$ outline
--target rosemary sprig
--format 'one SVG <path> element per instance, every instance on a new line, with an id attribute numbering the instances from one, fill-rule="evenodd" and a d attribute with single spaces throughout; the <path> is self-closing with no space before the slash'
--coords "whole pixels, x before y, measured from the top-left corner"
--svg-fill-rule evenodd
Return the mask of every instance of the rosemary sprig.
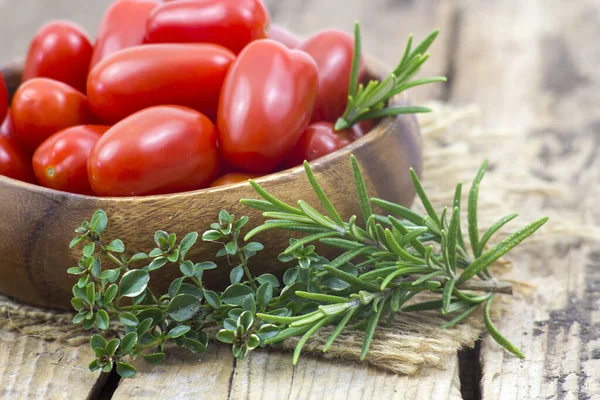
<path id="1" fill-rule="evenodd" d="M 131 377 L 137 372 L 128 360 L 140 356 L 150 363 L 160 363 L 165 357 L 164 346 L 171 341 L 194 352 L 205 352 L 211 331 L 218 341 L 231 344 L 234 356 L 239 359 L 255 348 L 276 344 L 291 336 L 301 337 L 294 352 L 293 363 L 297 362 L 304 346 L 313 334 L 329 324 L 335 327 L 322 351 L 327 351 L 344 329 L 359 329 L 365 332 L 361 360 L 367 356 L 375 332 L 382 321 L 390 321 L 399 312 L 420 312 L 424 310 L 437 310 L 450 319 L 441 328 L 448 328 L 462 321 L 480 307 L 484 306 L 484 322 L 492 338 L 509 351 L 522 358 L 522 353 L 497 331 L 491 320 L 489 310 L 496 294 L 512 292 L 509 284 L 497 281 L 482 272 L 492 263 L 542 226 L 548 218 L 543 218 L 514 233 L 485 252 L 483 246 L 476 248 L 474 260 L 469 259 L 460 231 L 460 196 L 455 196 L 449 225 L 444 216 L 437 214 L 414 173 L 413 182 L 428 214 L 420 215 L 401 206 L 379 199 L 369 199 L 363 177 L 356 159 L 352 157 L 353 176 L 364 223 L 358 225 L 356 215 L 344 220 L 319 184 L 309 165 L 305 163 L 306 174 L 326 214 L 299 199 L 297 208 L 285 203 L 267 192 L 255 182 L 250 182 L 264 200 L 246 199 L 242 203 L 262 211 L 267 220 L 247 233 L 242 241 L 242 231 L 248 222 L 247 216 L 237 219 L 226 211 L 221 211 L 216 222 L 201 236 L 203 241 L 222 243 L 216 258 L 226 257 L 231 284 L 222 292 L 210 290 L 203 280 L 204 271 L 218 267 L 213 261 L 193 262 L 186 257 L 200 236 L 197 232 L 188 233 L 177 245 L 177 236 L 160 230 L 153 235 L 157 247 L 148 252 L 125 257 L 125 244 L 118 238 L 105 245 L 103 234 L 109 221 L 101 209 L 75 231 L 79 234 L 70 245 L 84 244 L 79 264 L 67 272 L 80 277 L 74 286 L 72 304 L 77 312 L 73 322 L 89 329 L 107 330 L 111 322 L 119 322 L 125 331 L 117 338 L 110 339 L 94 334 L 90 343 L 96 356 L 90 365 L 90 370 L 110 371 L 114 366 L 122 377 Z M 306 232 L 306 237 L 289 240 L 289 246 L 278 256 L 278 262 L 290 265 L 280 278 L 270 274 L 255 275 L 250 263 L 253 257 L 264 248 L 261 243 L 247 241 L 269 229 Z M 182 275 L 171 283 L 168 291 L 157 298 L 149 287 L 151 272 L 167 266 L 178 267 Z M 343 250 L 333 261 L 318 256 L 312 241 Z M 436 296 L 438 300 L 406 303 L 423 292 Z M 471 205 L 469 222 L 472 242 L 479 240 L 472 226 L 477 208 Z M 486 243 L 506 218 L 485 233 Z M 379 206 L 391 215 L 374 214 L 372 206 Z M 109 259 L 112 269 L 102 264 L 100 259 Z M 140 268 L 133 267 L 142 261 L 146 264 Z M 478 204 L 474 197 L 469 204 Z"/>
<path id="2" fill-rule="evenodd" d="M 431 112 L 430 108 L 410 106 L 388 106 L 387 103 L 390 98 L 404 91 L 417 86 L 438 82 L 446 82 L 446 77 L 434 77 L 411 80 L 430 56 L 425 53 L 439 33 L 437 30 L 428 35 L 418 46 L 412 49 L 412 35 L 410 35 L 402 58 L 394 70 L 383 81 L 371 80 L 366 86 L 359 82 L 359 74 L 362 44 L 359 23 L 356 21 L 354 32 L 355 42 L 349 86 L 349 93 L 347 106 L 344 113 L 337 121 L 335 125 L 336 130 L 346 129 L 362 120 L 375 119 L 402 114 Z"/>

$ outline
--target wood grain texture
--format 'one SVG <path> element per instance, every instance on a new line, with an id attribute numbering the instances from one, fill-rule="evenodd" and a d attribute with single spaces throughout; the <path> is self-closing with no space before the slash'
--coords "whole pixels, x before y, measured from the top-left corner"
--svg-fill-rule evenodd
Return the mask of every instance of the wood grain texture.
<path id="1" fill-rule="evenodd" d="M 32 337 L 20 337 L 20 335 L 3 332 L 0 338 L 0 399 L 85 399 L 95 397 L 103 386 L 106 376 L 99 373 L 91 373 L 87 366 L 94 357 L 93 353 L 88 345 L 73 347 L 53 342 L 48 342 Z"/>
<path id="2" fill-rule="evenodd" d="M 112 399 L 125 399 L 135 397 L 141 399 L 167 398 L 180 400 L 197 398 L 202 393 L 211 393 L 211 398 L 232 400 L 329 399 L 430 399 L 434 400 L 451 399 L 461 399 L 456 357 L 450 358 L 447 370 L 428 370 L 415 377 L 400 376 L 356 363 L 346 362 L 332 362 L 308 356 L 301 358 L 297 366 L 292 366 L 292 355 L 274 350 L 252 352 L 246 360 L 235 362 L 235 370 L 232 369 L 233 361 L 229 346 L 213 345 L 205 355 L 191 355 L 178 350 L 170 351 L 168 362 L 159 366 L 140 366 L 137 370 L 141 373 L 132 379 L 122 380 Z"/>
<path id="3" fill-rule="evenodd" d="M 261 213 L 241 205 L 239 199 L 259 197 L 248 183 L 168 195 L 140 197 L 100 198 L 60 192 L 0 176 L 0 214 L 5 218 L 0 230 L 0 292 L 23 302 L 47 307 L 70 308 L 71 288 L 75 281 L 63 272 L 69 265 L 77 265 L 80 250 L 68 248 L 74 229 L 101 207 L 109 216 L 109 226 L 105 234 L 110 240 L 118 236 L 132 252 L 147 251 L 154 246 L 152 242 L 153 233 L 158 229 L 174 232 L 180 237 L 191 231 L 205 230 L 215 221 L 221 208 L 240 216 L 247 215 L 251 218 L 248 228 L 258 225 L 262 219 Z M 413 114 L 383 119 L 366 135 L 343 149 L 311 163 L 316 176 L 344 219 L 361 213 L 357 200 L 349 195 L 355 192 L 349 154 L 354 154 L 361 165 L 370 195 L 410 206 L 415 194 L 408 170 L 411 166 L 420 173 L 422 166 L 421 140 L 417 122 Z M 257 182 L 274 195 L 293 204 L 301 198 L 316 207 L 319 202 L 306 177 L 303 167 L 295 168 L 258 178 Z M 273 260 L 288 244 L 288 238 L 276 231 L 269 231 L 258 238 L 267 249 L 258 256 L 264 261 Z M 164 268 L 155 272 L 153 287 L 161 293 L 179 273 L 178 269 Z M 203 244 L 192 249 L 187 257 L 194 260 L 212 260 L 219 247 Z M 207 282 L 215 289 L 229 281 L 228 269 L 220 268 L 206 275 Z M 371 76 L 384 77 L 388 72 L 385 66 L 371 58 L 366 69 Z M 277 272 L 277 263 L 263 262 L 255 273 Z M 394 97 L 393 104 L 407 104 L 406 93 Z M 323 256 L 332 255 L 324 249 Z M 6 73 L 11 78 L 15 73 Z"/>
<path id="4" fill-rule="evenodd" d="M 134 364 L 138 370 L 136 377 L 131 379 L 122 380 L 112 398 L 114 400 L 135 398 L 140 399 L 171 399 L 176 400 L 206 398 L 218 400 L 229 398 L 230 384 L 234 366 L 234 360 L 230 348 L 226 346 L 215 345 L 210 347 L 205 354 L 192 354 L 187 350 L 174 347 L 168 349 L 168 357 L 161 365 L 148 365 L 143 360 L 139 360 Z"/>
<path id="5" fill-rule="evenodd" d="M 569 222 L 582 227 L 582 233 L 563 234 L 558 238 L 519 250 L 515 259 L 517 267 L 509 277 L 535 285 L 534 295 L 516 297 L 498 323 L 498 327 L 529 356 L 523 362 L 503 352 L 490 338 L 483 341 L 481 357 L 483 367 L 482 392 L 484 399 L 591 399 L 600 397 L 600 245 L 600 213 L 596 204 L 600 194 L 600 107 L 600 43 L 594 39 L 600 35 L 600 3 L 590 0 L 568 3 L 556 0 L 539 0 L 525 1 L 510 0 L 500 2 L 466 1 L 461 3 L 455 72 L 450 99 L 458 103 L 476 103 L 481 106 L 486 124 L 506 133 L 504 141 L 483 148 L 481 158 L 489 155 L 495 168 L 490 175 L 507 176 L 523 172 L 545 184 L 562 188 L 562 194 L 553 196 L 540 194 L 521 198 L 519 213 L 531 218 L 545 214 L 552 215 L 548 228 L 569 231 Z M 515 188 L 512 193 L 504 194 L 504 199 L 519 199 L 518 181 L 505 186 Z"/>

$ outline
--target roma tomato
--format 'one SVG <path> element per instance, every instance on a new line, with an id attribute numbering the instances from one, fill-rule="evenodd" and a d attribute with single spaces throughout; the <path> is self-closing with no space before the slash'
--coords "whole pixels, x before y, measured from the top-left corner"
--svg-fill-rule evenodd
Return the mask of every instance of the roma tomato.
<path id="1" fill-rule="evenodd" d="M 0 136 L 0 175 L 6 176 L 15 179 L 31 183 L 35 183 L 35 179 L 33 173 L 29 157 L 22 151 L 14 140 L 4 136 Z"/>
<path id="2" fill-rule="evenodd" d="M 16 92 L 13 99 L 11 110 L 15 131 L 15 137 L 24 150 L 33 153 L 37 146 L 54 133 L 71 126 L 90 123 L 92 119 L 86 96 L 68 85 L 61 82 L 45 78 L 34 78 L 23 83 Z"/>
<path id="3" fill-rule="evenodd" d="M 79 125 L 60 131 L 46 139 L 35 151 L 32 161 L 33 169 L 38 182 L 43 186 L 62 191 L 89 195 L 93 194 L 88 178 L 87 169 L 87 163 L 90 152 L 103 133 L 108 130 L 111 126 L 87 125 Z"/>
<path id="4" fill-rule="evenodd" d="M 146 43 L 214 43 L 224 46 L 237 54 L 249 43 L 254 40 L 266 38 L 266 30 L 269 24 L 269 15 L 262 0 L 182 0 L 162 5 L 154 10 L 149 17 L 147 25 Z"/>
<path id="5" fill-rule="evenodd" d="M 142 44 L 146 33 L 146 22 L 151 11 L 161 4 L 159 1 L 149 0 L 120 0 L 114 2 L 107 10 L 102 19 L 99 28 L 90 65 L 90 69 L 92 68 L 103 59 L 116 52 L 126 48 Z"/>
<path id="6" fill-rule="evenodd" d="M 0 116 L 5 116 L 7 112 L 8 108 L 8 95 L 7 88 L 2 74 L 0 71 Z"/>
<path id="7" fill-rule="evenodd" d="M 283 44 L 287 47 L 291 49 L 295 49 L 301 44 L 301 40 L 294 34 L 282 26 L 277 24 L 272 24 L 269 28 L 268 34 L 268 38 L 276 41 Z"/>
<path id="8" fill-rule="evenodd" d="M 0 126 L 0 136 L 10 137 L 14 137 L 14 124 L 13 122 L 10 108 L 9 108 L 3 121 L 1 125 Z"/>
<path id="9" fill-rule="evenodd" d="M 89 75 L 87 91 L 91 108 L 96 115 L 107 123 L 114 123 L 138 111 L 151 106 L 167 104 L 186 106 L 197 110 L 211 117 L 216 115 L 218 101 L 222 85 L 228 70 L 235 57 L 233 53 L 223 47 L 213 44 L 156 44 L 129 48 L 112 55 L 93 68 Z"/>
<path id="10" fill-rule="evenodd" d="M 85 92 L 90 61 L 92 56 L 93 48 L 86 34 L 82 28 L 70 22 L 64 21 L 55 21 L 47 24 L 38 30 L 30 44 L 25 63 L 23 75 L 23 81 L 38 77 L 45 77 L 60 81 L 69 85 L 80 91 Z"/>
<path id="11" fill-rule="evenodd" d="M 169 193 L 199 189 L 208 186 L 218 173 L 218 159 L 215 126 L 206 116 L 189 108 L 177 106 L 159 106 L 146 109 L 132 115 L 116 124 L 102 136 L 93 149 L 88 162 L 88 175 L 92 188 L 96 194 L 103 196 L 134 196 Z"/>
<path id="12" fill-rule="evenodd" d="M 334 125 L 329 122 L 319 122 L 309 125 L 294 148 L 290 153 L 290 156 L 286 159 L 285 166 L 289 168 L 295 166 L 302 164 L 304 160 L 311 161 L 324 156 L 333 152 L 352 143 L 354 134 L 348 130 L 334 131 Z"/>
<path id="13" fill-rule="evenodd" d="M 325 121 L 335 122 L 343 113 L 347 104 L 348 92 L 354 45 L 353 37 L 347 33 L 338 30 L 330 29 L 319 32 L 304 42 L 297 48 L 308 53 L 315 61 L 319 71 L 319 87 L 312 122 Z M 363 70 L 362 61 L 358 80 L 362 78 Z"/>
<path id="14" fill-rule="evenodd" d="M 211 183 L 210 187 L 214 187 L 233 184 L 235 183 L 242 182 L 259 177 L 261 175 L 255 174 L 251 174 L 236 172 L 231 172 L 223 175 Z"/>
<path id="15" fill-rule="evenodd" d="M 234 166 L 249 172 L 262 173 L 273 171 L 279 166 L 298 140 L 307 125 L 313 110 L 318 84 L 317 69 L 313 60 L 306 53 L 288 49 L 281 44 L 271 40 L 260 40 L 250 44 L 241 52 L 229 71 L 221 93 L 218 116 L 219 138 L 220 149 L 225 161 Z"/>

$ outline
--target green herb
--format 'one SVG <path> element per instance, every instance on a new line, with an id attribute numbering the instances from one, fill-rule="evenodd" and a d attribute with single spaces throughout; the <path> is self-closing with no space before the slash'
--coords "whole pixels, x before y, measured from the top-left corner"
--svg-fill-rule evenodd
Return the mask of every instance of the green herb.
<path id="1" fill-rule="evenodd" d="M 446 77 L 436 77 L 417 79 L 412 79 L 419 71 L 421 67 L 429 58 L 429 54 L 425 53 L 439 33 L 437 30 L 428 35 L 416 48 L 412 49 L 412 34 L 409 38 L 402 59 L 393 71 L 383 81 L 371 80 L 366 86 L 359 82 L 359 77 L 361 54 L 361 42 L 360 27 L 357 21 L 354 32 L 355 39 L 353 59 L 350 78 L 348 102 L 344 114 L 336 121 L 335 130 L 345 129 L 362 120 L 375 119 L 402 114 L 431 112 L 430 108 L 410 106 L 391 106 L 387 104 L 389 99 L 413 87 L 438 82 L 446 82 Z"/>
<path id="2" fill-rule="evenodd" d="M 359 329 L 365 332 L 361 360 L 367 356 L 374 333 L 382 321 L 389 321 L 398 312 L 438 311 L 450 319 L 441 328 L 447 328 L 463 320 L 479 307 L 484 307 L 484 322 L 491 336 L 503 347 L 522 358 L 520 351 L 497 331 L 491 320 L 489 310 L 496 293 L 511 293 L 511 285 L 491 279 L 488 266 L 542 226 L 548 218 L 541 219 L 514 233 L 486 251 L 482 245 L 473 247 L 473 257 L 469 256 L 462 239 L 460 223 L 460 195 L 455 196 L 449 224 L 445 219 L 446 207 L 439 214 L 429 200 L 416 175 L 412 173 L 415 187 L 428 215 L 420 215 L 401 206 L 379 199 L 369 199 L 357 160 L 352 156 L 353 177 L 364 224 L 358 224 L 356 215 L 344 221 L 305 162 L 307 176 L 326 213 L 300 200 L 295 207 L 276 198 L 252 181 L 255 191 L 265 200 L 247 199 L 242 204 L 261 210 L 268 219 L 241 237 L 249 220 L 223 211 L 201 236 L 203 241 L 223 244 L 215 256 L 229 266 L 230 285 L 221 293 L 205 286 L 203 271 L 218 268 L 213 261 L 194 262 L 186 257 L 201 235 L 189 232 L 178 244 L 176 235 L 159 230 L 154 235 L 155 247 L 148 253 L 138 253 L 128 258 L 124 243 L 117 238 L 106 244 L 103 235 L 109 219 L 101 209 L 79 228 L 70 246 L 83 245 L 79 266 L 67 270 L 80 278 L 73 288 L 72 304 L 77 312 L 73 322 L 89 329 L 107 330 L 111 323 L 121 323 L 124 333 L 112 341 L 96 333 L 90 341 L 96 357 L 89 366 L 91 370 L 109 371 L 115 366 L 119 375 L 130 378 L 136 371 L 129 361 L 139 355 L 152 365 L 165 359 L 164 346 L 171 341 L 194 352 L 204 352 L 208 344 L 208 329 L 216 329 L 216 340 L 231 345 L 234 356 L 242 360 L 252 349 L 276 344 L 291 336 L 301 337 L 292 358 L 295 364 L 309 338 L 325 326 L 335 327 L 322 351 L 327 351 L 343 329 Z M 289 266 L 280 278 L 270 274 L 257 275 L 252 265 L 252 258 L 263 249 L 263 245 L 249 240 L 269 229 L 306 232 L 304 238 L 292 239 L 276 261 Z M 471 190 L 468 231 L 472 243 L 486 243 L 497 230 L 497 223 L 479 240 L 476 225 L 477 188 L 484 174 L 480 173 Z M 172 282 L 167 292 L 158 296 L 149 288 L 152 272 L 161 268 L 178 268 L 182 275 Z M 342 254 L 331 260 L 317 255 L 313 241 L 342 250 Z M 426 302 L 405 303 L 422 292 L 430 294 Z M 382 208 L 389 215 L 373 214 L 373 205 Z M 105 257 L 111 262 L 110 266 L 100 263 Z M 140 268 L 132 267 L 143 261 L 146 265 Z"/>

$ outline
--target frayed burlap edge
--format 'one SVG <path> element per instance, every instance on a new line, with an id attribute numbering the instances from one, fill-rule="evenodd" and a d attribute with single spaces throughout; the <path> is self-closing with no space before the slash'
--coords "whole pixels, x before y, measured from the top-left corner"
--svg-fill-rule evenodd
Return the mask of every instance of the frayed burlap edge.
<path id="1" fill-rule="evenodd" d="M 455 183 L 460 180 L 466 189 L 484 157 L 498 147 L 499 142 L 506 148 L 497 152 L 508 162 L 509 157 L 516 157 L 507 147 L 520 145 L 514 132 L 507 133 L 484 130 L 478 126 L 478 111 L 476 107 L 455 108 L 440 104 L 433 104 L 434 113 L 419 117 L 424 141 L 424 171 L 423 184 L 433 203 L 438 208 L 452 203 Z M 462 324 L 446 330 L 438 328 L 447 320 L 438 314 L 398 314 L 390 327 L 380 327 L 375 334 L 371 349 L 365 361 L 373 366 L 396 373 L 413 375 L 425 367 L 444 368 L 449 357 L 462 347 L 471 347 L 482 332 L 481 315 L 475 315 Z M 34 337 L 44 340 L 57 340 L 73 346 L 81 345 L 88 342 L 90 333 L 71 323 L 72 315 L 22 305 L 0 296 L 0 340 L 17 340 L 24 337 Z M 524 196 L 539 195 L 564 195 L 559 187 L 537 179 L 523 171 L 510 171 L 510 176 L 493 176 L 480 193 L 480 227 L 490 226 L 496 218 L 514 211 Z M 329 359 L 359 360 L 363 339 L 362 332 L 344 331 L 326 354 L 320 350 L 331 332 L 331 328 L 325 328 L 310 339 L 303 349 L 306 354 L 317 354 Z M 543 234 L 534 236 L 533 242 L 544 240 L 553 235 L 572 235 L 598 237 L 597 227 L 554 225 Z M 510 262 L 502 261 L 495 266 L 497 274 L 512 268 Z M 281 347 L 285 350 L 292 350 L 299 339 L 293 338 L 285 341 Z M 526 284 L 517 282 L 516 290 L 526 293 L 533 289 Z M 109 334 L 118 335 L 117 326 L 111 326 Z M 2 332 L 16 332 L 17 336 L 3 337 Z M 465 197 L 468 190 L 462 190 Z"/>

